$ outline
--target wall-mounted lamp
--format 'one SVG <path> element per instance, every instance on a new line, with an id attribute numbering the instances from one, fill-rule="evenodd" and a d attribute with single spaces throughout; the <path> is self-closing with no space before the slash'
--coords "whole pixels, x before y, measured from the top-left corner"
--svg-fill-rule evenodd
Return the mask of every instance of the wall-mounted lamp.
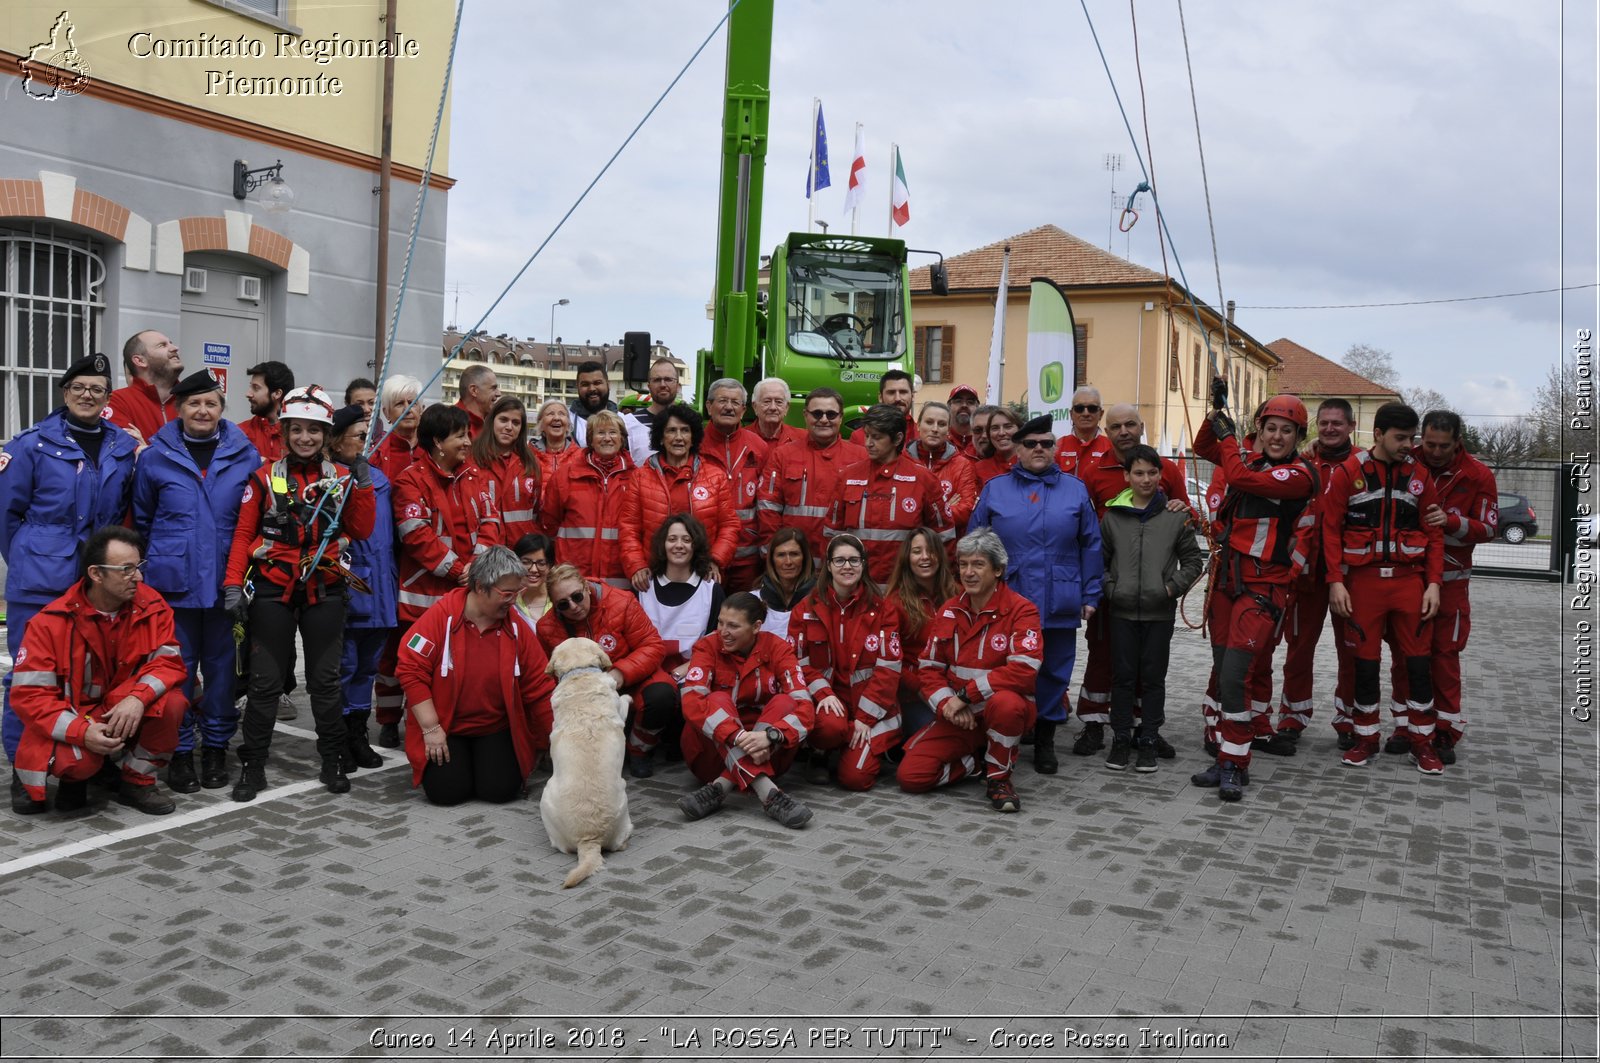
<path id="1" fill-rule="evenodd" d="M 246 161 L 237 159 L 234 164 L 232 193 L 235 199 L 244 200 L 249 193 L 265 185 L 269 187 L 263 198 L 264 209 L 272 213 L 284 213 L 292 208 L 295 198 L 295 193 L 281 176 L 282 160 L 270 166 L 250 170 Z"/>

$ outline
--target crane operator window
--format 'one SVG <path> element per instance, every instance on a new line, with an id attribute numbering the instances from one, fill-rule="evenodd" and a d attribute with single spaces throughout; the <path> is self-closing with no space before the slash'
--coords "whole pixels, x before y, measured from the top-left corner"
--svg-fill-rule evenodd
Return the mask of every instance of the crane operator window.
<path id="1" fill-rule="evenodd" d="M 900 356 L 904 350 L 900 266 L 888 256 L 833 252 L 798 252 L 788 261 L 788 344 L 796 353 L 845 359 L 890 359 Z"/>

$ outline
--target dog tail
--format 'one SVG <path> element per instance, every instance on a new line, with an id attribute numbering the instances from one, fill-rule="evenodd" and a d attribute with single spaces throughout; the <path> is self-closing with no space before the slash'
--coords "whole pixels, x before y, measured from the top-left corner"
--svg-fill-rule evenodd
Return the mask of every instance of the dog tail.
<path id="1" fill-rule="evenodd" d="M 579 862 L 576 868 L 568 875 L 563 884 L 563 888 L 570 888 L 579 884 L 603 866 L 600 844 L 598 840 L 588 839 L 579 842 L 577 846 Z"/>

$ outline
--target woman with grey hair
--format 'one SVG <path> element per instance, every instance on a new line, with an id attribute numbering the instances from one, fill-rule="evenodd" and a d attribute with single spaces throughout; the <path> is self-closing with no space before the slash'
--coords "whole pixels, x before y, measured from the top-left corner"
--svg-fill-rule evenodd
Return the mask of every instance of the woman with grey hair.
<path id="1" fill-rule="evenodd" d="M 420 785 L 431 804 L 452 805 L 474 798 L 500 804 L 518 797 L 541 749 L 548 748 L 552 721 L 550 698 L 556 684 L 546 673 L 548 660 L 532 626 L 512 606 L 523 585 L 525 569 L 517 555 L 504 546 L 493 546 L 477 557 L 467 571 L 467 585 L 450 592 L 426 611 L 410 629 L 401 648 L 397 670 L 411 718 L 405 730 L 407 756 L 413 768 L 413 785 Z"/>
<path id="2" fill-rule="evenodd" d="M 392 375 L 384 381 L 379 397 L 379 407 L 382 413 L 385 432 L 380 442 L 373 448 L 369 458 L 370 464 L 392 480 L 426 452 L 416 444 L 416 433 L 426 402 L 420 398 L 423 386 L 419 378 L 403 375 Z"/>
<path id="3" fill-rule="evenodd" d="M 996 812 L 1019 812 L 1021 803 L 1011 780 L 1021 738 L 1036 716 L 1034 693 L 1042 648 L 1039 612 L 1030 601 L 1006 587 L 1003 579 L 1009 559 L 1000 537 L 987 527 L 978 527 L 957 542 L 957 565 L 962 591 L 944 603 L 929 623 L 929 634 L 915 678 L 922 694 L 935 711 L 935 720 L 908 740 L 897 776 L 905 792 L 924 792 L 981 772 L 977 758 L 983 752 L 988 798 Z"/>

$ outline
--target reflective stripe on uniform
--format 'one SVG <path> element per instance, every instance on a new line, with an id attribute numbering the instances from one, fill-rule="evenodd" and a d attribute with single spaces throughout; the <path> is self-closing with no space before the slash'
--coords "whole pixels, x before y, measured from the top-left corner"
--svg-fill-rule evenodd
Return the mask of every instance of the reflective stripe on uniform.
<path id="1" fill-rule="evenodd" d="M 71 710 L 63 710 L 58 714 L 56 722 L 51 731 L 51 738 L 59 742 L 66 740 L 67 732 L 72 725 L 79 718 L 79 714 Z"/>
<path id="2" fill-rule="evenodd" d="M 727 711 L 719 708 L 707 718 L 702 727 L 703 733 L 709 738 L 714 738 L 716 729 L 721 723 L 733 719 Z"/>
<path id="3" fill-rule="evenodd" d="M 11 685 L 15 687 L 19 686 L 48 687 L 54 688 L 59 686 L 59 679 L 55 673 L 47 671 L 17 671 L 12 673 Z"/>

